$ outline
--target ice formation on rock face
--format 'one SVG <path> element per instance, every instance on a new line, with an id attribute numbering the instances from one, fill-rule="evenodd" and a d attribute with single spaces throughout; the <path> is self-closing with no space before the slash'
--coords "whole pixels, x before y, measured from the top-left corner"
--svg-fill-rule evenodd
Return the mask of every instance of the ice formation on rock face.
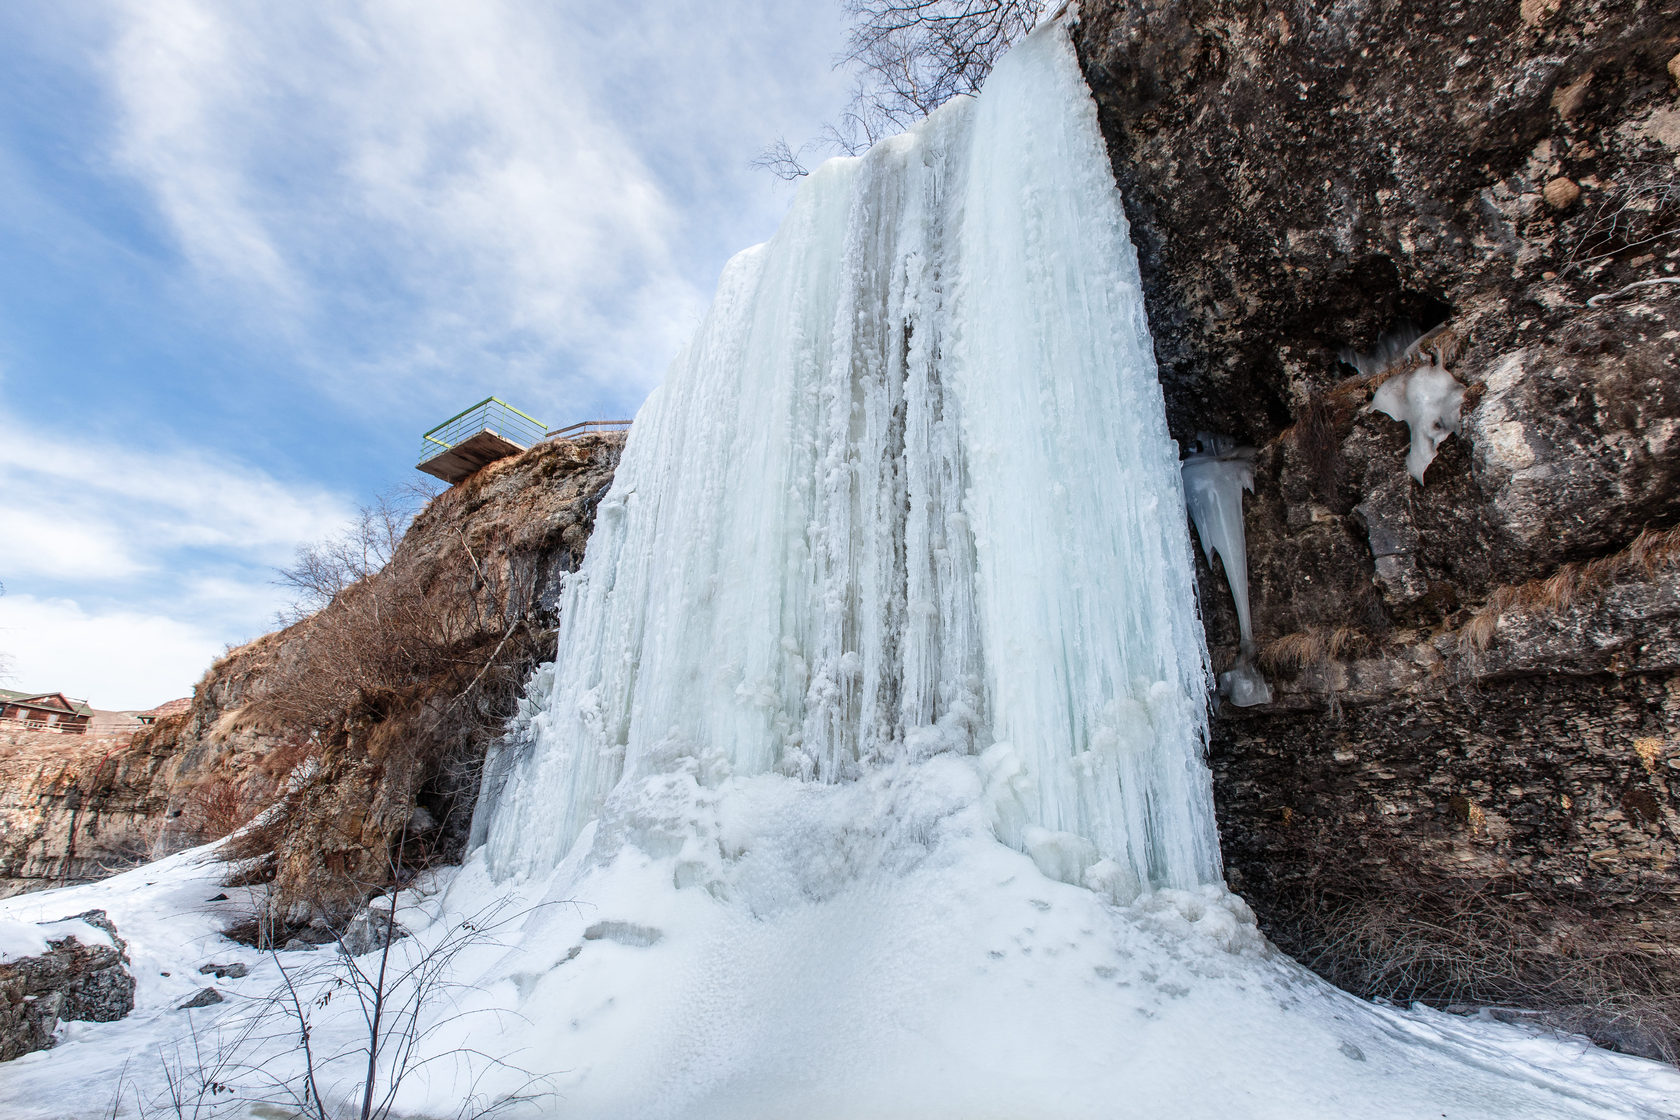
<path id="1" fill-rule="evenodd" d="M 583 564 L 564 592 L 558 659 L 533 681 L 523 734 L 490 761 L 479 832 L 499 873 L 541 872 L 556 865 L 619 781 L 697 763 L 711 775 L 775 772 L 831 783 L 941 752 L 986 753 L 1014 772 L 998 835 L 1078 880 L 1089 863 L 1108 858 L 1139 884 L 1184 887 L 1220 878 L 1204 754 L 1208 681 L 1175 448 L 1169 439 L 1128 229 L 1091 102 L 1071 51 L 1038 49 L 1035 76 L 982 100 L 959 99 L 860 158 L 828 162 L 805 181 L 776 237 L 732 260 L 700 331 L 639 415 Z"/>
<path id="2" fill-rule="evenodd" d="M 1415 348 L 1428 334 L 1409 322 L 1402 321 L 1381 335 L 1369 351 L 1356 351 L 1350 347 L 1342 350 L 1339 356 L 1342 361 L 1357 370 L 1362 378 L 1373 378 L 1417 353 Z"/>
<path id="3" fill-rule="evenodd" d="M 1437 360 L 1431 360 L 1407 372 L 1395 375 L 1382 383 L 1373 396 L 1370 407 L 1408 425 L 1412 442 L 1405 462 L 1409 472 L 1419 484 L 1423 484 L 1425 471 L 1436 455 L 1439 445 L 1450 435 L 1460 432 L 1460 416 L 1466 389 Z"/>
<path id="4" fill-rule="evenodd" d="M 1254 491 L 1254 448 L 1236 448 L 1230 438 L 1201 432 L 1198 437 L 1202 450 L 1185 458 L 1181 468 L 1186 503 L 1209 565 L 1216 553 L 1220 556 L 1236 609 L 1240 634 L 1239 657 L 1233 667 L 1219 675 L 1219 693 L 1236 706 L 1249 706 L 1271 702 L 1269 687 L 1253 663 L 1254 645 L 1247 575 L 1245 532 L 1242 511 L 1242 493 Z"/>

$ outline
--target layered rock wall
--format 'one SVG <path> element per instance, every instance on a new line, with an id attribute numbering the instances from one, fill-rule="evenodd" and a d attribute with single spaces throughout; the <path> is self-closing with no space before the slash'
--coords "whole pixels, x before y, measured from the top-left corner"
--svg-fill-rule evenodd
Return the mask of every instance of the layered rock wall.
<path id="1" fill-rule="evenodd" d="M 73 736 L 37 731 L 0 731 L 0 898 L 33 889 L 94 880 L 154 857 L 171 844 L 167 796 L 157 786 L 165 754 L 134 745 L 131 736 Z"/>

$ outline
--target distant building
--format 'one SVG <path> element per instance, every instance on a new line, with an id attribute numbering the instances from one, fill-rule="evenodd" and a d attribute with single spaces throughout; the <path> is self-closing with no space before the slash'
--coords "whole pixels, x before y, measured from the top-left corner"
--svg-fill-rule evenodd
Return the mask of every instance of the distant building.
<path id="1" fill-rule="evenodd" d="M 145 726 L 155 723 L 158 719 L 187 712 L 191 709 L 192 699 L 188 697 L 172 700 L 153 709 L 135 714 L 138 721 Z"/>
<path id="2" fill-rule="evenodd" d="M 31 730 L 41 730 L 72 734 L 85 734 L 94 714 L 93 710 L 86 702 L 69 698 L 61 693 L 34 694 L 0 689 L 0 721 L 10 721 Z"/>

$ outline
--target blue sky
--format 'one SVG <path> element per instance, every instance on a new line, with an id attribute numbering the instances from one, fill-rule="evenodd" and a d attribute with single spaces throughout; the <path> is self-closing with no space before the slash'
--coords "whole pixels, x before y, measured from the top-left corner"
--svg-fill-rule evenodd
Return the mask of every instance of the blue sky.
<path id="1" fill-rule="evenodd" d="M 0 7 L 0 576 L 0 652 L 11 660 L 8 687 L 64 690 L 106 708 L 145 707 L 185 693 L 220 650 L 266 631 L 286 596 L 271 580 L 300 544 L 333 533 L 362 501 L 411 479 L 419 432 L 492 392 L 550 423 L 632 414 L 698 320 L 725 259 L 773 232 L 791 191 L 748 163 L 774 137 L 809 138 L 845 103 L 849 79 L 830 68 L 845 32 L 836 1 L 575 4 L 556 0 L 328 0 L 282 4 L 228 0 L 10 0 Z"/>

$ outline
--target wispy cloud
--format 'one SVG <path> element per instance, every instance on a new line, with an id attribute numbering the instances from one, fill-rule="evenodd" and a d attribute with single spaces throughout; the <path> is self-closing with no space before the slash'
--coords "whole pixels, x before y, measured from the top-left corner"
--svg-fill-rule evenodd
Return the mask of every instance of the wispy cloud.
<path id="1" fill-rule="evenodd" d="M 253 637 L 269 628 L 284 596 L 273 580 L 273 567 L 290 560 L 299 545 L 334 533 L 352 516 L 346 499 L 318 487 L 283 482 L 239 460 L 192 450 L 120 448 L 72 435 L 49 435 L 14 414 L 0 416 L 0 555 L 0 645 L 22 687 L 63 689 L 105 707 L 147 706 L 186 692 L 226 643 Z"/>
<path id="2" fill-rule="evenodd" d="M 124 578 L 142 571 L 177 566 L 179 550 L 218 552 L 228 559 L 266 565 L 286 562 L 301 542 L 320 538 L 347 522 L 352 512 L 344 498 L 315 487 L 283 483 L 246 463 L 188 450 L 139 450 L 87 442 L 74 436 L 45 436 L 13 416 L 0 443 L 0 519 L 24 529 L 0 535 L 0 571 L 91 580 Z"/>
<path id="3" fill-rule="evenodd" d="M 704 297 L 674 262 L 673 246 L 679 219 L 672 201 L 588 87 L 590 42 L 558 25 L 545 6 L 485 0 L 417 5 L 380 0 L 329 6 L 213 3 L 208 0 L 150 0 L 117 8 L 119 28 L 104 63 L 120 113 L 116 160 L 150 192 L 187 258 L 224 293 L 268 326 L 317 346 L 354 315 L 362 334 L 336 340 L 362 361 L 361 375 L 457 367 L 488 355 L 512 366 L 542 366 L 569 355 L 584 380 L 640 395 L 655 379 Z"/>

